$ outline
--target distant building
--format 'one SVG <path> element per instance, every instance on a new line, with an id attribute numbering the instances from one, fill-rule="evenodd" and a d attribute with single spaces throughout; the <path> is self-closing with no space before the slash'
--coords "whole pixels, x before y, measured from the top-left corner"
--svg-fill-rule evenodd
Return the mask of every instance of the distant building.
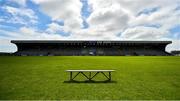
<path id="1" fill-rule="evenodd" d="M 16 44 L 18 49 L 17 52 L 13 53 L 16 55 L 25 56 L 46 56 L 50 55 L 57 56 L 85 56 L 89 55 L 96 56 L 129 56 L 127 55 L 134 56 L 164 56 L 171 55 L 165 51 L 165 49 L 166 45 L 172 43 L 171 41 L 88 41 L 80 41 L 74 40 L 66 41 L 61 40 L 57 41 L 51 40 L 13 40 L 10 42 Z"/>
<path id="2" fill-rule="evenodd" d="M 171 54 L 175 56 L 180 56 L 180 50 L 174 50 L 176 51 L 171 51 Z"/>

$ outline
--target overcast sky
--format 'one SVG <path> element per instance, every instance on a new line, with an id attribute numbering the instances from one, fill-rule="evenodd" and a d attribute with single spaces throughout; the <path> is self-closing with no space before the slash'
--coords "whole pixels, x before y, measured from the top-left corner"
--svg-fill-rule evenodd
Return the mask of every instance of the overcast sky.
<path id="1" fill-rule="evenodd" d="M 36 39 L 67 40 L 105 40 L 171 40 L 173 43 L 167 46 L 167 51 L 174 50 L 180 50 L 180 0 L 0 0 L 0 52 L 13 52 L 17 50 L 15 45 L 10 43 L 10 40 L 21 39 L 25 40 Z"/>

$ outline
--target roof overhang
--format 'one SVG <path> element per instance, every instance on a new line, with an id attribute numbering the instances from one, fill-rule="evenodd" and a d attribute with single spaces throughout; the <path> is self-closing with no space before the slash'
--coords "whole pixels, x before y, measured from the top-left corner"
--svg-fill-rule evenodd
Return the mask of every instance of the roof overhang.
<path id="1" fill-rule="evenodd" d="M 152 44 L 154 43 L 155 44 L 169 44 L 173 42 L 171 41 L 129 41 L 125 40 L 127 41 L 122 40 L 124 41 L 114 40 L 11 40 L 11 43 L 16 43 L 14 44 L 23 43 L 35 43 L 33 44 L 38 43 L 138 43 L 147 44 L 145 43 L 149 44 L 153 43 Z"/>

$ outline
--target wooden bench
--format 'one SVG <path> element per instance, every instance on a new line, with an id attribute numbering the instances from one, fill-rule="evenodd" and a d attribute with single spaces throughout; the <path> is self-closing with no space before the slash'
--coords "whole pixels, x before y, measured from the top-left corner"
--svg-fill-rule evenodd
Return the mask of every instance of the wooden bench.
<path id="1" fill-rule="evenodd" d="M 100 73 L 104 75 L 110 82 L 111 80 L 111 72 L 114 72 L 116 70 L 66 70 L 66 72 L 69 72 L 70 76 L 70 81 L 72 81 L 80 74 L 81 74 L 85 77 L 90 81 L 98 74 Z M 74 76 L 73 77 L 73 72 L 77 74 Z M 108 74 L 107 76 L 105 72 L 108 72 Z M 89 75 L 86 75 L 88 74 L 84 72 L 88 72 Z M 95 73 L 92 73 L 93 72 Z"/>

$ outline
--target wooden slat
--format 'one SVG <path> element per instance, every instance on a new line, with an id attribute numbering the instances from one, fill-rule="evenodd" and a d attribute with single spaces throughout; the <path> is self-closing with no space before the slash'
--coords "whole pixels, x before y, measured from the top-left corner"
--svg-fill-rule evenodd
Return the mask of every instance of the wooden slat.
<path id="1" fill-rule="evenodd" d="M 66 70 L 66 72 L 112 72 L 116 70 L 114 70 Z"/>

